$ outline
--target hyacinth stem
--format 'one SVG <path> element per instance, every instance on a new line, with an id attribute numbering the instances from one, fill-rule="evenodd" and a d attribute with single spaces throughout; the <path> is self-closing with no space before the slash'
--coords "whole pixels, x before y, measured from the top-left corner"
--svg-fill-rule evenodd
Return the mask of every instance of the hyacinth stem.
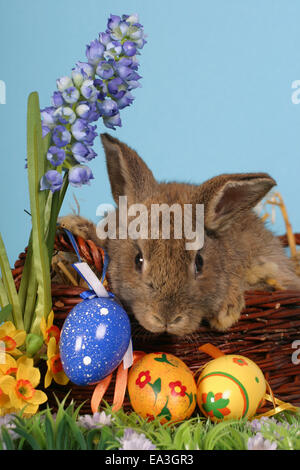
<path id="1" fill-rule="evenodd" d="M 40 334 L 40 324 L 42 317 L 48 315 L 52 307 L 51 290 L 50 269 L 46 243 L 45 238 L 45 224 L 44 217 L 47 198 L 46 192 L 40 190 L 40 181 L 46 170 L 45 145 L 42 138 L 42 129 L 40 115 L 40 110 L 38 94 L 35 92 L 29 95 L 28 103 L 27 126 L 27 147 L 28 169 L 28 176 L 30 200 L 32 223 L 32 241 L 33 259 L 32 268 L 34 269 L 37 282 L 37 300 L 34 311 L 30 332 Z M 26 324 L 28 320 L 26 317 Z"/>
<path id="2" fill-rule="evenodd" d="M 53 194 L 52 200 L 51 211 L 49 221 L 47 240 L 47 244 L 49 260 L 50 266 L 52 260 L 54 245 L 55 236 L 57 227 L 57 221 L 62 204 L 68 187 L 68 175 L 69 174 L 65 173 L 62 187 L 60 191 Z"/>

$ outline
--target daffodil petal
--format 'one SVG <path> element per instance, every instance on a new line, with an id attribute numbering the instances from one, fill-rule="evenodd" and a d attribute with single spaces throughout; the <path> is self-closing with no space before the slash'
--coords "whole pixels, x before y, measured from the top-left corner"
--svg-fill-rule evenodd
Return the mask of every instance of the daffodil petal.
<path id="1" fill-rule="evenodd" d="M 46 394 L 43 391 L 39 390 L 35 390 L 33 397 L 28 400 L 28 403 L 36 405 L 39 405 L 46 402 L 48 398 Z"/>
<path id="2" fill-rule="evenodd" d="M 66 385 L 69 381 L 69 379 L 64 372 L 65 371 L 61 371 L 53 375 L 53 378 L 56 383 L 62 385 Z"/>
<path id="3" fill-rule="evenodd" d="M 54 313 L 52 309 L 48 316 L 47 321 L 47 328 L 50 328 L 52 326 L 54 318 Z"/>
<path id="4" fill-rule="evenodd" d="M 15 389 L 11 389 L 9 393 L 9 396 L 12 407 L 17 408 L 15 409 L 20 410 L 25 406 L 26 402 L 16 395 Z"/>
<path id="5" fill-rule="evenodd" d="M 23 355 L 23 356 L 17 359 L 17 366 L 19 366 L 21 364 L 25 365 L 27 367 L 33 367 L 34 361 L 33 359 L 28 357 L 25 355 Z"/>
<path id="6" fill-rule="evenodd" d="M 50 358 L 57 354 L 57 345 L 55 337 L 51 337 L 48 344 L 47 353 L 48 359 L 52 359 Z"/>
<path id="7" fill-rule="evenodd" d="M 9 395 L 10 392 L 14 387 L 16 383 L 15 379 L 11 376 L 9 375 L 5 375 L 1 377 L 0 378 L 0 387 L 3 393 Z"/>
<path id="8" fill-rule="evenodd" d="M 0 330 L 0 337 L 3 336 L 7 336 L 5 335 L 11 336 L 10 332 L 11 333 L 12 333 L 16 331 L 16 329 L 14 325 L 11 321 L 8 321 L 1 325 Z"/>
<path id="9" fill-rule="evenodd" d="M 51 370 L 48 369 L 48 370 L 45 376 L 44 382 L 44 386 L 46 389 L 50 385 L 52 381 L 53 375 L 51 371 Z"/>
<path id="10" fill-rule="evenodd" d="M 40 372 L 38 368 L 36 368 L 29 366 L 29 368 L 26 364 L 20 363 L 17 372 L 16 379 L 19 380 L 21 379 L 30 381 L 30 382 L 34 389 L 39 383 L 40 381 Z"/>
<path id="11" fill-rule="evenodd" d="M 21 330 L 19 330 L 13 335 L 13 339 L 15 340 L 17 346 L 21 346 L 24 342 L 26 338 L 26 332 Z"/>
<path id="12" fill-rule="evenodd" d="M 5 353 L 4 357 L 4 361 L 1 365 L 0 363 L 0 375 L 1 373 L 1 372 L 5 373 L 7 369 L 8 369 L 12 367 L 17 367 L 15 359 L 9 354 Z"/>

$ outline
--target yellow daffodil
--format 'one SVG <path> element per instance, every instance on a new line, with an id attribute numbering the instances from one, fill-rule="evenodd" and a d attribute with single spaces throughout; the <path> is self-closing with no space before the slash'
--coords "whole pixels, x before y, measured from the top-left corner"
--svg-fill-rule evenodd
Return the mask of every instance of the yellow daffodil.
<path id="1" fill-rule="evenodd" d="M 41 332 L 42 332 L 45 343 L 48 344 L 50 339 L 54 337 L 56 341 L 56 344 L 58 344 L 60 336 L 60 331 L 58 327 L 54 325 L 53 326 L 54 314 L 53 309 L 49 314 L 47 318 L 47 323 L 44 317 L 42 318 L 40 326 Z"/>
<path id="2" fill-rule="evenodd" d="M 44 385 L 46 389 L 51 383 L 53 378 L 56 383 L 62 385 L 67 384 L 69 380 L 65 373 L 64 373 L 60 357 L 58 343 L 57 345 L 55 337 L 51 337 L 48 343 L 47 355 L 48 357 L 47 363 L 48 369 L 45 378 Z"/>
<path id="3" fill-rule="evenodd" d="M 26 336 L 26 332 L 22 330 L 17 330 L 12 322 L 8 321 L 0 325 L 0 341 L 4 342 L 5 346 L 5 352 L 6 352 L 14 356 L 22 355 L 22 352 L 16 349 L 24 343 Z"/>
<path id="4" fill-rule="evenodd" d="M 4 375 L 0 377 L 0 416 L 2 416 L 7 413 L 10 412 L 11 405 L 9 395 L 4 392 L 2 387 L 3 383 L 5 387 L 5 382 L 9 382 L 11 380 L 10 379 L 9 375 Z"/>
<path id="5" fill-rule="evenodd" d="M 26 406 L 24 413 L 26 415 L 31 415 L 37 412 L 39 405 L 47 401 L 47 395 L 43 392 L 34 388 L 40 383 L 40 372 L 38 368 L 33 367 L 33 359 L 23 356 L 17 360 L 17 369 L 15 373 L 15 378 L 12 370 L 10 374 L 7 373 L 0 378 L 0 386 L 2 393 L 8 396 L 10 402 L 9 404 L 10 410 L 18 411 L 22 409 Z"/>

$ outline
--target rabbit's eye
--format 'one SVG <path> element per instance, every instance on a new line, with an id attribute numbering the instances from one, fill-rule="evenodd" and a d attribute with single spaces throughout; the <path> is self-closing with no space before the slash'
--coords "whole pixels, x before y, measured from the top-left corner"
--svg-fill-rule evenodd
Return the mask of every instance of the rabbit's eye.
<path id="1" fill-rule="evenodd" d="M 144 262 L 143 256 L 141 252 L 140 252 L 136 255 L 135 259 L 135 263 L 136 267 L 139 271 L 141 271 L 143 264 L 143 260 Z"/>
<path id="2" fill-rule="evenodd" d="M 202 272 L 203 264 L 203 259 L 200 253 L 198 251 L 195 258 L 195 273 L 196 275 L 201 273 Z"/>

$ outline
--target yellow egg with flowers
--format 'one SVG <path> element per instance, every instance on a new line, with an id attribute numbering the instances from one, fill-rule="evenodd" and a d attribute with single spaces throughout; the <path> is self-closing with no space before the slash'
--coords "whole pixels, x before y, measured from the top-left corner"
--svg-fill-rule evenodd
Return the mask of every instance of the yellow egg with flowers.
<path id="1" fill-rule="evenodd" d="M 130 370 L 128 377 L 128 391 L 132 408 L 142 417 L 148 420 L 152 420 L 156 417 L 159 417 L 161 423 L 180 421 L 191 416 L 196 406 L 196 399 L 197 387 L 192 373 L 188 367 L 184 362 L 173 355 L 159 352 L 161 353 L 152 353 L 145 355 L 134 364 Z"/>
<path id="2" fill-rule="evenodd" d="M 254 416 L 262 402 L 266 391 L 266 381 L 260 368 L 251 360 L 243 356 L 231 354 L 219 357 L 209 362 L 203 369 L 197 381 L 197 402 L 203 414 L 208 417 L 213 421 L 219 421 L 230 419 L 250 418 Z"/>

